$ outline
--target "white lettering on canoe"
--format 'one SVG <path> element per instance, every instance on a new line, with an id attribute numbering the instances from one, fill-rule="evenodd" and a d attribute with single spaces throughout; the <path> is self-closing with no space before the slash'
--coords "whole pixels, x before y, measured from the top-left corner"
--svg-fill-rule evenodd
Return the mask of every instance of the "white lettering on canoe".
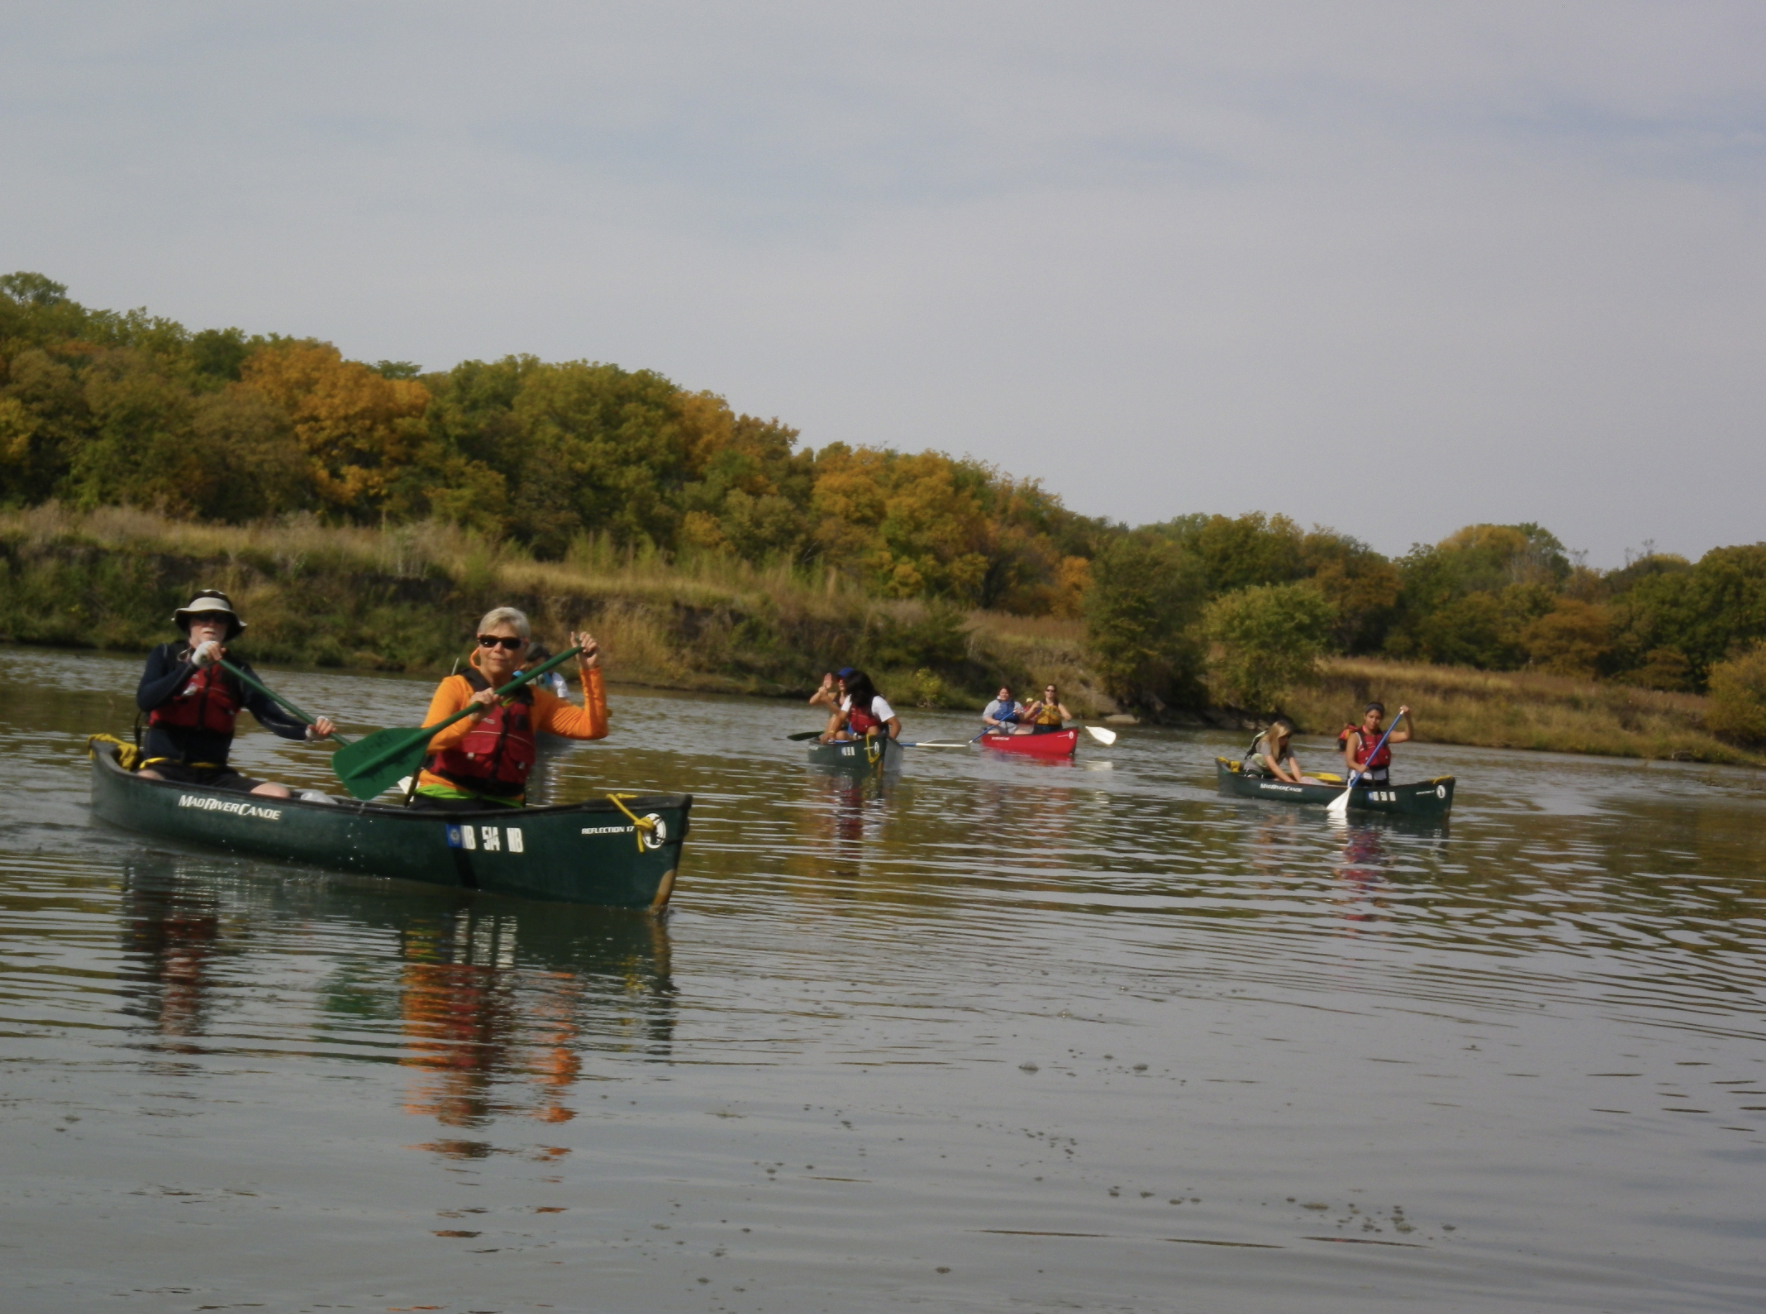
<path id="1" fill-rule="evenodd" d="M 464 824 L 460 827 L 463 849 L 470 851 L 476 849 L 476 829 L 470 824 Z"/>
<path id="2" fill-rule="evenodd" d="M 279 809 L 268 808 L 238 800 L 229 800 L 206 796 L 180 795 L 179 807 L 219 812 L 274 821 L 279 821 L 282 813 Z"/>
<path id="3" fill-rule="evenodd" d="M 496 852 L 500 848 L 498 827 L 491 825 L 485 825 L 480 828 L 483 843 L 483 847 L 486 852 Z"/>
<path id="4" fill-rule="evenodd" d="M 614 825 L 599 827 L 588 827 L 582 828 L 580 833 L 584 835 L 617 834 L 630 834 L 634 828 L 630 825 Z"/>
<path id="5" fill-rule="evenodd" d="M 521 828 L 517 827 L 507 827 L 506 832 L 509 852 L 518 854 L 524 852 L 524 840 Z"/>

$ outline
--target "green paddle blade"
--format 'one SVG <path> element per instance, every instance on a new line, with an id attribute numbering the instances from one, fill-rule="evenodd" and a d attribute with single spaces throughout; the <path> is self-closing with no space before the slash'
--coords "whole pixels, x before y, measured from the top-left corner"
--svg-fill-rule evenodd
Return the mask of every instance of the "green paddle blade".
<path id="1" fill-rule="evenodd" d="M 427 754 L 428 743 L 436 731 L 431 728 L 381 730 L 338 750 L 333 756 L 332 765 L 340 781 L 353 797 L 363 800 L 374 798 L 400 780 L 413 774 L 420 768 Z"/>

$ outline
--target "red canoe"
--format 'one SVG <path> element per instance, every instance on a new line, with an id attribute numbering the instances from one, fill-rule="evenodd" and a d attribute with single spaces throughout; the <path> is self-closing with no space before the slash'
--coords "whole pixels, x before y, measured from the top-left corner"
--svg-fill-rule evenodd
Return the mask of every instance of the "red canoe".
<path id="1" fill-rule="evenodd" d="M 1040 757 L 1066 757 L 1074 755 L 1080 730 L 1076 727 L 1053 733 L 1037 735 L 984 735 L 980 741 L 984 746 L 1001 751 Z"/>

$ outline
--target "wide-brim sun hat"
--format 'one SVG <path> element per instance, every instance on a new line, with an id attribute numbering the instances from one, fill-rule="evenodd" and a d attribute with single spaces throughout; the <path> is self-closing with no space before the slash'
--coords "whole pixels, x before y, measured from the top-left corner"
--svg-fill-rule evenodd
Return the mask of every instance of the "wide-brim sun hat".
<path id="1" fill-rule="evenodd" d="M 192 622 L 196 617 L 223 615 L 228 619 L 229 625 L 225 638 L 230 640 L 238 636 L 247 625 L 238 616 L 226 595 L 218 590 L 202 590 L 195 595 L 187 605 L 176 610 L 173 615 L 174 622 L 187 636 Z"/>

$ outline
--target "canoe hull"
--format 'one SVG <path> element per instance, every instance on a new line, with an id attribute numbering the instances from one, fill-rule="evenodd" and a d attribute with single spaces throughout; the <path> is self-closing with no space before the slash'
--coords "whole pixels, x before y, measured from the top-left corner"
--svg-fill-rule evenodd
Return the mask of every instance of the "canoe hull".
<path id="1" fill-rule="evenodd" d="M 323 803 L 267 798 L 143 778 L 120 768 L 111 745 L 94 745 L 90 798 L 94 816 L 123 828 L 218 849 L 359 874 L 556 901 L 661 910 L 672 893 L 692 803 L 691 795 L 641 795 L 621 799 L 635 815 L 654 819 L 655 828 L 640 835 L 629 818 L 607 799 L 566 806 L 442 813 L 346 801 Z"/>
<path id="2" fill-rule="evenodd" d="M 1351 811 L 1374 812 L 1409 816 L 1444 817 L 1451 809 L 1455 785 L 1455 777 L 1440 777 L 1428 781 L 1354 789 L 1348 806 Z M 1265 777 L 1244 776 L 1238 772 L 1238 763 L 1216 758 L 1218 792 L 1241 797 L 1304 804 L 1329 804 L 1341 795 L 1343 787 L 1327 785 L 1297 785 Z"/>
<path id="3" fill-rule="evenodd" d="M 1079 734 L 1078 728 L 1072 728 L 1053 733 L 1038 735 L 983 735 L 979 742 L 985 747 L 998 751 L 1034 757 L 1051 758 L 1069 757 L 1075 755 Z"/>
<path id="4" fill-rule="evenodd" d="M 899 767 L 902 750 L 898 743 L 883 735 L 869 740 L 847 740 L 824 743 L 812 741 L 808 746 L 808 759 L 811 764 L 845 771 L 876 772 Z"/>

